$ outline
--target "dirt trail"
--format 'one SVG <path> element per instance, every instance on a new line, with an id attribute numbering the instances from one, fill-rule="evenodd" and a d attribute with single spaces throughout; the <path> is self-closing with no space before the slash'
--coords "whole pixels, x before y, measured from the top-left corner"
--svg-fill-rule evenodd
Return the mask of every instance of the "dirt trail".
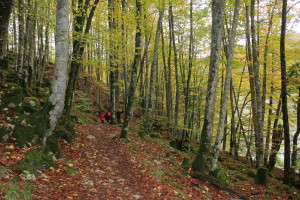
<path id="1" fill-rule="evenodd" d="M 107 124 L 99 125 L 78 125 L 77 130 L 78 137 L 75 141 L 73 145 L 69 145 L 63 142 L 61 145 L 63 155 L 69 162 L 62 162 L 58 170 L 45 171 L 46 177 L 39 177 L 36 183 L 38 187 L 34 195 L 36 199 L 159 199 L 163 194 L 163 187 L 149 172 L 150 170 L 145 166 L 139 164 L 126 145 L 119 140 L 113 138 L 118 132 L 118 128 Z M 75 173 L 72 174 L 72 168 Z M 158 192 L 154 192 L 156 189 Z"/>
<path id="2" fill-rule="evenodd" d="M 59 159 L 60 164 L 59 169 L 44 170 L 45 177 L 39 177 L 33 182 L 34 188 L 34 199 L 53 199 L 57 200 L 76 199 L 80 200 L 115 199 L 176 199 L 210 199 L 210 192 L 214 193 L 214 199 L 230 199 L 230 195 L 225 192 L 221 191 L 216 192 L 214 188 L 206 187 L 204 182 L 192 178 L 175 169 L 173 163 L 178 159 L 178 164 L 182 158 L 178 158 L 174 157 L 173 161 L 167 160 L 165 156 L 167 151 L 171 150 L 154 143 L 144 140 L 139 140 L 136 138 L 130 138 L 131 143 L 124 143 L 117 138 L 113 139 L 119 132 L 119 127 L 106 124 L 99 124 L 95 125 L 77 125 L 77 134 L 78 138 L 71 145 L 61 141 L 61 148 L 64 159 Z"/>

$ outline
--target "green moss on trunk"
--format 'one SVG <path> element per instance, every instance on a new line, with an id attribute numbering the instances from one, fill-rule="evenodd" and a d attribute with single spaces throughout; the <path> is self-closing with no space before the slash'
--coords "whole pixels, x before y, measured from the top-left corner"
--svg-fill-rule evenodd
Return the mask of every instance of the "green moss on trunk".
<path id="1" fill-rule="evenodd" d="M 263 167 L 259 168 L 258 167 L 256 179 L 256 183 L 259 184 L 266 186 L 268 185 L 268 169 L 266 168 L 261 168 Z"/>

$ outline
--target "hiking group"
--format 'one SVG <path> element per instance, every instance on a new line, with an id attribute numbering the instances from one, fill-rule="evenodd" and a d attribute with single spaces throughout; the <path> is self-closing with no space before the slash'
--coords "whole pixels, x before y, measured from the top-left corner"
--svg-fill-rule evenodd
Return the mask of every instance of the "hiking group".
<path id="1" fill-rule="evenodd" d="M 103 123 L 108 122 L 106 123 L 110 123 L 112 119 L 112 112 L 108 111 L 106 113 L 100 114 L 99 118 L 101 119 L 99 120 Z M 120 124 L 121 122 L 121 116 L 123 112 L 124 114 L 124 111 L 122 110 L 118 110 L 116 113 L 116 118 L 117 124 Z"/>

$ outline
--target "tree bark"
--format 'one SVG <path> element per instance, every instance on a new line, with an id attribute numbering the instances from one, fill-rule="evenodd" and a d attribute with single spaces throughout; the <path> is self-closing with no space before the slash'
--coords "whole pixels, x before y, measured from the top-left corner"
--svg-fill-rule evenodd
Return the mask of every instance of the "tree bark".
<path id="1" fill-rule="evenodd" d="M 169 12 L 170 34 L 170 49 L 172 45 L 173 46 L 174 58 L 175 74 L 176 88 L 175 107 L 174 123 L 175 129 L 173 129 L 173 134 L 176 135 L 178 126 L 179 111 L 180 97 L 180 89 L 179 80 L 178 63 L 178 59 L 176 46 L 174 28 L 174 23 L 172 7 L 172 3 L 170 2 L 169 8 Z M 171 49 L 170 50 L 171 52 Z M 170 65 L 169 66 L 170 68 Z"/>
<path id="2" fill-rule="evenodd" d="M 188 74 L 186 86 L 185 95 L 185 106 L 184 125 L 184 129 L 182 135 L 182 142 L 183 144 L 188 136 L 189 138 L 189 131 L 190 115 L 190 98 L 189 100 L 190 92 L 190 86 L 191 78 L 193 63 L 194 55 L 193 57 L 194 51 L 194 45 L 193 26 L 193 0 L 190 0 L 190 33 L 189 52 L 189 58 L 188 63 L 189 61 Z"/>
<path id="3" fill-rule="evenodd" d="M 153 107 L 154 97 L 153 99 L 154 93 L 154 91 L 157 86 L 156 85 L 156 75 L 158 72 L 158 50 L 162 27 L 162 23 L 164 12 L 164 5 L 162 5 L 162 6 L 159 10 L 159 18 L 157 24 L 157 28 L 156 32 L 153 56 L 153 58 L 151 66 L 150 81 L 149 85 L 150 85 L 148 101 L 147 106 L 146 114 L 151 114 Z"/>
<path id="4" fill-rule="evenodd" d="M 75 15 L 74 25 L 73 38 L 73 48 L 71 66 L 66 93 L 65 106 L 65 111 L 69 116 L 72 105 L 73 95 L 75 88 L 75 87 L 77 76 L 78 78 L 79 69 L 81 65 L 82 56 L 84 52 L 85 46 L 86 41 L 84 40 L 84 36 L 89 33 L 91 26 L 92 21 L 96 7 L 99 2 L 99 0 L 95 0 L 91 9 L 88 15 L 87 21 L 85 26 L 85 30 L 84 31 L 85 15 L 83 14 L 86 14 L 89 4 L 90 0 L 86 0 L 85 4 L 84 2 L 83 4 L 83 0 L 79 0 L 78 5 L 76 12 L 80 12 L 82 14 L 79 14 Z"/>
<path id="5" fill-rule="evenodd" d="M 256 36 L 255 27 L 256 29 L 254 15 L 255 0 L 251 0 L 251 27 L 252 45 L 253 67 L 254 83 L 254 87 L 255 97 L 256 95 L 255 101 L 252 102 L 257 105 L 256 106 L 256 111 L 253 116 L 254 124 L 256 128 L 255 137 L 256 151 L 257 167 L 262 167 L 263 165 L 263 158 L 264 160 L 263 152 L 264 154 L 263 147 L 263 127 L 262 104 L 261 91 L 259 73 L 259 67 L 258 54 Z"/>
<path id="6" fill-rule="evenodd" d="M 286 25 L 287 9 L 287 0 L 283 0 L 282 11 L 281 31 L 280 40 L 280 53 L 281 75 L 281 87 L 282 109 L 283 118 L 284 140 L 284 174 L 283 183 L 287 185 L 290 185 L 290 139 L 289 126 L 288 111 L 287 90 L 287 82 L 286 67 L 285 46 Z"/>
<path id="7" fill-rule="evenodd" d="M 295 183 L 295 178 L 296 174 L 295 171 L 297 163 L 297 154 L 299 150 L 298 146 L 298 139 L 300 132 L 300 86 L 298 89 L 298 93 L 297 110 L 297 128 L 296 132 L 293 137 L 293 148 L 291 160 L 291 167 L 291 182 L 294 183 Z"/>
<path id="8" fill-rule="evenodd" d="M 208 154 L 210 149 L 212 133 L 213 125 L 214 114 L 214 110 L 216 91 L 216 87 L 218 79 L 219 62 L 220 60 L 221 46 L 223 31 L 224 9 L 224 0 L 212 0 L 212 21 L 211 44 L 210 63 L 209 74 L 206 101 L 205 114 L 204 118 L 204 122 L 202 130 L 200 142 L 200 146 L 195 159 L 193 163 L 193 169 L 200 172 L 204 172 L 207 167 L 208 158 Z"/>
<path id="9" fill-rule="evenodd" d="M 223 95 L 219 117 L 219 121 L 218 126 L 216 139 L 212 157 L 210 170 L 214 175 L 214 173 L 217 168 L 217 162 L 219 154 L 222 139 L 224 128 L 227 109 L 228 97 L 230 89 L 232 73 L 232 64 L 234 49 L 235 43 L 235 39 L 238 19 L 240 7 L 240 0 L 236 0 L 235 5 L 234 14 L 232 22 L 232 30 L 231 28 L 228 44 L 229 42 L 229 49 L 228 47 L 227 57 L 226 74 L 224 90 Z"/>
<path id="10" fill-rule="evenodd" d="M 49 111 L 50 117 L 49 128 L 46 133 L 43 139 L 43 143 L 45 144 L 48 138 L 52 135 L 57 123 L 63 112 L 67 79 L 68 59 L 69 58 L 68 53 L 68 40 L 69 34 L 68 36 L 69 24 L 69 13 L 70 5 L 69 0 L 57 0 L 56 22 L 55 45 L 55 65 L 54 76 L 52 84 L 52 92 L 49 98 L 50 103 L 54 106 L 50 112 Z"/>
<path id="11" fill-rule="evenodd" d="M 141 42 L 142 38 L 141 29 L 142 7 L 141 2 L 140 0 L 136 0 L 136 17 L 137 23 L 136 27 L 135 44 L 135 53 L 131 74 L 131 80 L 129 88 L 128 95 L 133 98 L 128 99 L 128 103 L 126 107 L 124 118 L 124 120 L 121 132 L 120 138 L 127 140 L 128 140 L 128 135 L 129 125 L 131 117 L 131 112 L 133 107 L 135 91 L 136 89 L 138 66 L 139 68 L 141 57 Z"/>
<path id="12" fill-rule="evenodd" d="M 18 39 L 18 66 L 17 68 L 19 77 L 22 77 L 23 64 L 24 56 L 24 46 L 25 28 L 25 24 L 24 7 L 24 0 L 19 0 L 18 3 L 18 30 L 19 28 L 18 34 L 19 32 Z"/>

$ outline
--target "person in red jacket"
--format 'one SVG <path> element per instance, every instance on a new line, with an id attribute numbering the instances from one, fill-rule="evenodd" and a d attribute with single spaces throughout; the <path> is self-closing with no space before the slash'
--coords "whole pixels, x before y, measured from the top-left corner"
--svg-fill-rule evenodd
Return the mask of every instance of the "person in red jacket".
<path id="1" fill-rule="evenodd" d="M 105 121 L 104 113 L 103 115 L 102 113 L 99 117 L 101 122 L 104 123 Z"/>

